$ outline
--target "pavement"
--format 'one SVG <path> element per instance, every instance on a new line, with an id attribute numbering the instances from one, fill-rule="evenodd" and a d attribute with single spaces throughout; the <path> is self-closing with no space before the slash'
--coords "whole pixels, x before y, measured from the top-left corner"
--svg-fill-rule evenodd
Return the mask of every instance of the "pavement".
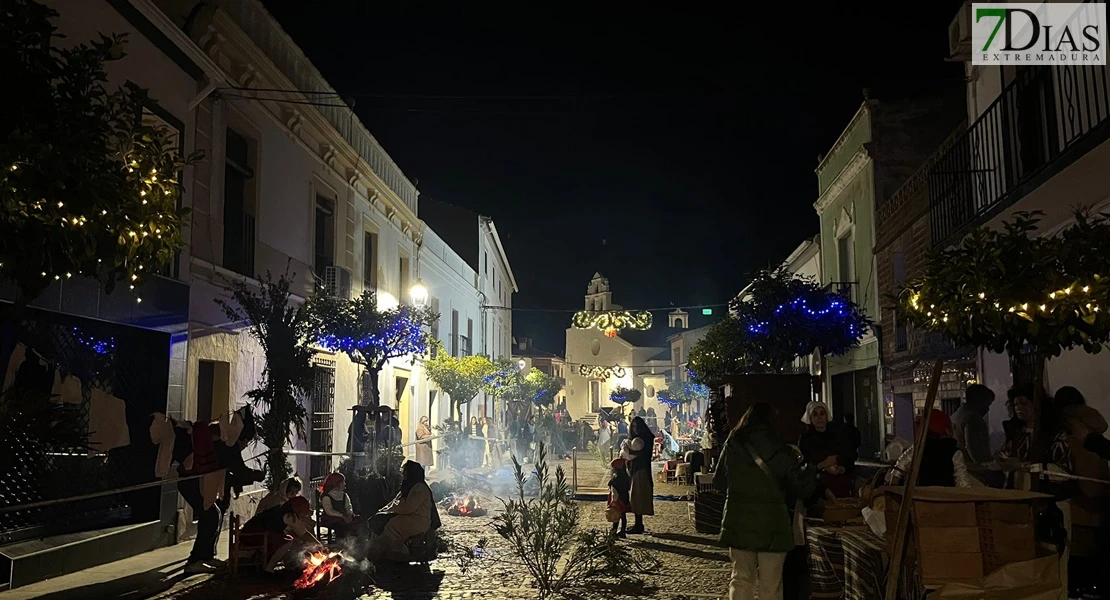
<path id="1" fill-rule="evenodd" d="M 246 572 L 234 581 L 227 575 L 199 575 L 186 577 L 181 571 L 192 543 L 176 545 L 40 583 L 0 593 L 0 600 L 79 600 L 107 598 L 130 600 L 198 600 L 214 598 L 261 600 L 332 598 L 347 600 L 452 600 L 475 599 L 502 600 L 533 599 L 539 596 L 525 572 L 514 560 L 505 543 L 491 528 L 491 516 L 476 518 L 442 515 L 446 535 L 460 547 L 476 547 L 481 539 L 488 541 L 483 557 L 468 569 L 461 568 L 454 556 L 447 555 L 427 566 L 397 566 L 380 568 L 372 574 L 346 573 L 326 588 L 295 593 L 288 580 L 268 578 Z M 653 598 L 668 600 L 726 598 L 729 567 L 727 552 L 710 536 L 696 533 L 683 498 L 692 488 L 656 483 L 656 516 L 645 518 L 648 534 L 630 537 L 627 543 L 651 554 L 661 565 L 651 572 L 640 574 L 638 584 L 620 584 L 614 581 L 590 581 L 584 588 L 568 592 L 567 598 L 622 600 Z M 607 467 L 594 457 L 579 457 L 579 482 L 600 485 L 607 477 Z M 584 528 L 607 529 L 603 502 L 579 502 Z M 494 513 L 499 502 L 491 496 L 482 498 L 482 504 Z M 227 551 L 226 537 L 221 538 L 221 552 Z M 556 463 L 569 471 L 569 460 Z"/>

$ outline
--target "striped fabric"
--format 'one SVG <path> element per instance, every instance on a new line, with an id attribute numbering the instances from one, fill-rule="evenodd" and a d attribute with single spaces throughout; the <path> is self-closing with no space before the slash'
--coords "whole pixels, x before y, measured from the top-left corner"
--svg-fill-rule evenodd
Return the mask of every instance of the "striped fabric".
<path id="1" fill-rule="evenodd" d="M 885 552 L 885 543 L 883 539 L 866 530 L 842 531 L 840 538 L 843 549 L 844 577 L 844 600 L 882 600 L 885 589 L 885 577 L 889 564 Z M 901 573 L 902 579 L 898 596 L 900 600 L 920 600 L 924 594 L 914 568 L 904 568 Z"/>
<path id="2" fill-rule="evenodd" d="M 844 555 L 839 535 L 841 528 L 819 526 L 806 528 L 806 538 L 809 560 L 809 574 L 812 599 L 841 599 L 844 591 Z"/>

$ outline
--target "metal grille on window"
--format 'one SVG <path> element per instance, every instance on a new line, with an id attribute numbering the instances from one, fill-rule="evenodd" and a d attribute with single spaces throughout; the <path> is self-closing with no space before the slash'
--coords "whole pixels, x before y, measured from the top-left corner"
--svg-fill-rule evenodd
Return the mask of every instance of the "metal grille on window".
<path id="1" fill-rule="evenodd" d="M 314 363 L 315 380 L 310 399 L 311 403 L 310 421 L 311 427 L 309 444 L 311 452 L 333 452 L 335 380 L 335 361 L 318 359 Z M 331 472 L 331 456 L 311 456 L 310 461 L 310 480 L 315 487 Z"/>

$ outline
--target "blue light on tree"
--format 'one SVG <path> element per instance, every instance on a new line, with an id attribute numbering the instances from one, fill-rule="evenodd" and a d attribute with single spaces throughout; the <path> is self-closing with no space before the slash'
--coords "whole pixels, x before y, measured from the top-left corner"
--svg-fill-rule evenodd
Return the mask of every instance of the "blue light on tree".
<path id="1" fill-rule="evenodd" d="M 610 394 L 610 400 L 614 403 L 620 405 L 627 403 L 635 403 L 641 398 L 641 394 L 638 390 L 622 387 L 613 390 Z"/>
<path id="2" fill-rule="evenodd" d="M 78 328 L 74 327 L 72 331 L 73 338 L 81 345 L 91 350 L 98 355 L 108 355 L 114 353 L 116 349 L 116 342 L 114 337 L 109 337 L 105 339 L 100 339 L 84 333 Z"/>

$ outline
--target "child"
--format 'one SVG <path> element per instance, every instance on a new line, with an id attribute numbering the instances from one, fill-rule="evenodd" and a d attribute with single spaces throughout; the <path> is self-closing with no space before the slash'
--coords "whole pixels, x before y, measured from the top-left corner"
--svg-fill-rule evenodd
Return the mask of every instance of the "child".
<path id="1" fill-rule="evenodd" d="M 321 488 L 323 513 L 320 524 L 335 532 L 337 539 L 345 537 L 348 531 L 355 525 L 356 515 L 354 515 L 350 498 L 345 492 L 345 478 L 343 474 L 336 472 L 326 477 Z"/>
<path id="2" fill-rule="evenodd" d="M 241 532 L 242 545 L 247 548 L 266 549 L 269 555 L 263 557 L 265 561 L 264 572 L 273 573 L 277 566 L 285 562 L 287 557 L 292 557 L 290 551 L 298 544 L 316 548 L 321 545 L 309 530 L 308 516 L 312 511 L 306 498 L 295 496 L 287 502 L 258 513 L 243 525 Z"/>
<path id="3" fill-rule="evenodd" d="M 631 479 L 626 469 L 627 461 L 623 458 L 618 458 L 611 461 L 612 476 L 609 482 L 610 493 L 608 500 L 608 511 L 619 512 L 620 516 L 619 520 L 612 523 L 612 534 L 619 538 L 626 538 L 627 526 L 627 514 L 630 510 L 630 497 Z"/>

